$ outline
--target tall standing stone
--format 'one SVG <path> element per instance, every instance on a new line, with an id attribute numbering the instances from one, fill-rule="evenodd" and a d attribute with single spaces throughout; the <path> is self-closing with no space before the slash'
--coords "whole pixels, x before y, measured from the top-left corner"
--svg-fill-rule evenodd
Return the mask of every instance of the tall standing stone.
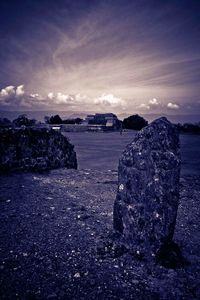
<path id="1" fill-rule="evenodd" d="M 179 198 L 180 155 L 179 144 L 179 137 L 175 126 L 170 123 L 167 119 L 163 117 L 154 121 L 148 126 L 138 132 L 133 142 L 128 145 L 120 158 L 118 172 L 118 191 L 114 206 L 114 229 L 121 234 L 121 239 L 125 246 L 134 253 L 143 256 L 148 257 L 155 256 L 162 246 L 172 241 L 175 227 Z"/>

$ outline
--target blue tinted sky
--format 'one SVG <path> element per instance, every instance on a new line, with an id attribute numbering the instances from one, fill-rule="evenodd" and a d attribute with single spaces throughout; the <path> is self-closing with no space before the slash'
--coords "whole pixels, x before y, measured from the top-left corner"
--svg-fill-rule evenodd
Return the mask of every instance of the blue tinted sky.
<path id="1" fill-rule="evenodd" d="M 155 112 L 197 113 L 200 107 L 199 87 L 200 69 L 200 1 L 196 0 L 164 1 L 142 0 L 128 1 L 124 0 L 58 1 L 45 0 L 7 1 L 2 0 L 0 4 L 1 17 L 0 26 L 0 108 L 6 110 L 16 109 L 45 110 L 49 109 L 83 111 L 88 110 L 122 112 Z"/>

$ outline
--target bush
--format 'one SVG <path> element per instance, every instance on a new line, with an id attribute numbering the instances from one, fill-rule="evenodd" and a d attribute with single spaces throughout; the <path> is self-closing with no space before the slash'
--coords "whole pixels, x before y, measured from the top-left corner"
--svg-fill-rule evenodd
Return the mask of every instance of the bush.
<path id="1" fill-rule="evenodd" d="M 28 119 L 26 115 L 24 114 L 22 115 L 21 115 L 16 119 L 13 121 L 14 126 L 16 127 L 27 126 L 25 127 L 30 126 L 34 126 L 36 124 L 36 120 L 34 119 Z"/>
<path id="2" fill-rule="evenodd" d="M 10 120 L 6 118 L 0 118 L 0 128 L 3 127 L 3 128 L 6 127 L 10 127 L 12 124 Z"/>
<path id="3" fill-rule="evenodd" d="M 62 124 L 63 122 L 60 116 L 58 115 L 54 115 L 56 116 L 51 116 L 48 121 L 49 124 Z"/>
<path id="4" fill-rule="evenodd" d="M 129 117 L 124 119 L 123 122 L 123 124 L 124 128 L 129 129 L 136 130 L 140 130 L 144 127 L 148 125 L 148 122 L 142 117 L 136 114 L 136 115 L 129 116 Z"/>
<path id="5" fill-rule="evenodd" d="M 63 124 L 81 124 L 83 120 L 80 118 L 76 118 L 74 119 L 69 119 L 63 120 Z"/>
<path id="6" fill-rule="evenodd" d="M 191 133 L 200 133 L 200 124 L 195 124 L 189 123 L 179 124 L 181 123 L 177 124 L 177 127 L 180 132 Z"/>

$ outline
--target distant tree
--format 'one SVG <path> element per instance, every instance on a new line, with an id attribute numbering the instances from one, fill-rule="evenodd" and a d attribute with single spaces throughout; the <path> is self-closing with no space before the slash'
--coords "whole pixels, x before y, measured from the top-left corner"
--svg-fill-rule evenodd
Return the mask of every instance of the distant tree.
<path id="1" fill-rule="evenodd" d="M 139 130 L 140 130 L 144 127 L 148 125 L 148 122 L 142 117 L 136 114 L 137 115 L 128 116 L 130 117 L 126 118 L 123 120 L 123 124 L 124 128 L 128 129 Z"/>
<path id="2" fill-rule="evenodd" d="M 49 120 L 49 124 L 62 124 L 63 122 L 60 116 L 58 115 L 54 115 L 56 116 L 51 116 Z"/>
<path id="3" fill-rule="evenodd" d="M 26 127 L 30 126 L 34 126 L 36 124 L 36 120 L 34 119 L 28 119 L 28 118 L 25 114 L 21 114 L 23 115 L 20 115 L 17 119 L 13 120 L 13 123 L 15 127 L 28 126 Z"/>
<path id="4" fill-rule="evenodd" d="M 50 118 L 49 116 L 45 116 L 44 119 L 45 123 L 48 124 L 49 124 Z"/>
<path id="5" fill-rule="evenodd" d="M 12 125 L 10 124 L 12 124 L 10 120 L 6 118 L 0 118 L 0 127 L 8 127 Z"/>
<path id="6" fill-rule="evenodd" d="M 123 130 L 123 126 L 124 128 L 123 123 L 121 120 L 117 119 L 116 121 L 115 128 L 119 130 L 119 129 L 122 130 Z"/>
<path id="7" fill-rule="evenodd" d="M 74 119 L 65 119 L 64 121 L 63 119 L 63 124 L 75 124 L 75 123 Z"/>
<path id="8" fill-rule="evenodd" d="M 67 119 L 63 120 L 63 124 L 81 124 L 82 121 L 84 121 L 80 118 L 77 118 L 73 119 Z"/>
<path id="9" fill-rule="evenodd" d="M 178 125 L 177 123 L 177 127 L 180 132 L 191 133 L 200 133 L 200 123 L 194 124 L 190 123 L 186 123 L 182 124 L 179 123 Z"/>
<path id="10" fill-rule="evenodd" d="M 78 118 L 75 119 L 75 124 L 81 124 L 83 120 L 84 119 L 82 119 L 78 117 Z"/>

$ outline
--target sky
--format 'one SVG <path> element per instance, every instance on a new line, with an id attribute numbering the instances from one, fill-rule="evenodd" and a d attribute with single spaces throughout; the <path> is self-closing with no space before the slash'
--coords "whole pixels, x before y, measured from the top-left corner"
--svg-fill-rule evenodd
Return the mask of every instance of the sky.
<path id="1" fill-rule="evenodd" d="M 200 0 L 194 0 L 145 0 L 57 0 L 5 0 L 1 0 L 0 5 L 1 16 L 0 21 L 0 110 L 28 110 L 89 111 L 123 113 L 146 113 L 197 114 L 200 110 Z"/>

